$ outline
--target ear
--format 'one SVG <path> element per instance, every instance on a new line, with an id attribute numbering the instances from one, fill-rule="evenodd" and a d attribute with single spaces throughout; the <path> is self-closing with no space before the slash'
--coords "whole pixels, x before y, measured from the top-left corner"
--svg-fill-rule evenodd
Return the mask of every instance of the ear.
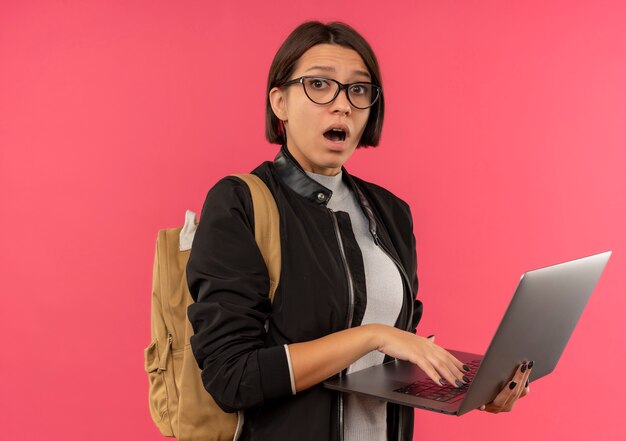
<path id="1" fill-rule="evenodd" d="M 286 102 L 286 95 L 285 91 L 275 87 L 270 90 L 269 95 L 269 100 L 273 111 L 277 118 L 283 121 L 288 121 L 287 115 Z"/>

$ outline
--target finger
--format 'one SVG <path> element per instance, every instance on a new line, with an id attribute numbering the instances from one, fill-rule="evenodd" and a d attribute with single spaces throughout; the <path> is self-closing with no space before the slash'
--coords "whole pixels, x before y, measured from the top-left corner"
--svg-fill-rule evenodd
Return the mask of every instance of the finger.
<path id="1" fill-rule="evenodd" d="M 458 387 L 462 387 L 469 383 L 469 378 L 459 373 L 455 366 L 451 366 L 442 362 L 442 365 L 438 368 L 440 372 L 453 386 Z"/>
<path id="2" fill-rule="evenodd" d="M 450 385 L 457 386 L 455 377 L 450 374 L 449 370 L 445 368 L 445 364 L 442 360 L 441 353 L 446 351 L 433 343 L 432 345 L 427 348 L 426 354 L 422 357 L 408 360 L 419 366 L 434 383 L 438 385 Z M 426 340 L 431 341 L 434 336 L 429 336 Z"/>
<path id="3" fill-rule="evenodd" d="M 443 378 L 446 382 L 446 384 L 449 384 L 455 387 L 462 387 L 464 383 L 461 378 L 457 376 L 453 373 L 452 369 L 456 369 L 454 366 L 450 366 L 445 358 L 440 358 L 438 354 L 434 353 L 426 359 L 431 365 L 434 370 L 439 374 L 439 380 Z"/>
<path id="4" fill-rule="evenodd" d="M 464 384 L 468 384 L 471 380 L 467 375 L 471 372 L 471 368 L 458 359 L 448 351 L 440 347 L 441 353 L 445 360 L 448 368 L 455 379 L 459 381 Z"/>
<path id="5" fill-rule="evenodd" d="M 457 386 L 459 386 L 457 381 L 463 384 L 467 384 L 470 382 L 470 378 L 465 375 L 467 372 L 462 369 L 463 363 L 458 360 L 450 354 L 446 352 L 444 355 L 444 366 L 447 370 L 450 376 L 454 377 L 454 381 Z"/>
<path id="6" fill-rule="evenodd" d="M 444 379 L 446 383 L 455 387 L 461 387 L 466 383 L 463 378 L 463 375 L 449 359 L 449 353 L 444 349 L 433 344 L 433 348 L 434 350 L 427 355 L 426 359 L 437 372 L 440 379 Z"/>
<path id="7" fill-rule="evenodd" d="M 518 385 L 514 381 L 510 381 L 505 385 L 501 391 L 491 403 L 484 405 L 485 409 L 484 410 L 491 413 L 498 413 L 512 409 L 512 405 L 507 405 L 508 402 L 513 390 Z"/>
<path id="8" fill-rule="evenodd" d="M 523 397 L 527 395 L 529 391 L 528 382 L 528 380 L 526 380 L 526 382 L 524 386 L 522 386 L 521 391 L 518 397 L 518 399 Z"/>
<path id="9" fill-rule="evenodd" d="M 433 343 L 433 347 L 434 351 L 426 358 L 439 375 L 436 383 L 441 383 L 441 379 L 443 379 L 449 384 L 455 387 L 461 387 L 469 382 L 470 380 L 465 374 L 467 373 L 469 368 L 463 369 L 463 363 L 457 359 L 445 349 Z M 433 338 L 435 336 L 429 336 L 428 339 Z"/>
<path id="10" fill-rule="evenodd" d="M 487 405 L 483 405 L 484 409 L 481 410 L 483 410 L 490 413 L 500 413 L 503 409 L 503 407 L 494 405 L 492 404 L 485 404 Z"/>
<path id="11" fill-rule="evenodd" d="M 448 366 L 452 375 L 457 379 L 464 383 L 468 383 L 470 379 L 466 377 L 466 374 L 471 371 L 471 369 L 445 349 L 439 346 L 434 345 L 437 347 L 438 356 L 443 359 Z"/>
<path id="12" fill-rule="evenodd" d="M 519 398 L 520 398 L 526 395 L 527 386 L 520 384 L 514 389 L 514 392 L 509 398 L 504 405 L 501 411 L 504 412 L 508 412 L 512 411 Z"/>
<path id="13" fill-rule="evenodd" d="M 521 385 L 521 390 L 520 394 L 524 392 L 524 390 L 528 388 L 529 384 L 529 378 L 531 373 L 531 369 L 528 369 L 526 372 Z"/>
<path id="14" fill-rule="evenodd" d="M 526 387 L 526 383 L 531 368 L 532 370 L 533 363 L 524 363 L 520 364 L 513 377 L 503 388 L 493 401 L 485 405 L 485 411 L 496 413 L 512 410 L 518 397 L 521 395 Z M 530 364 L 530 369 L 528 367 Z"/>
<path id="15" fill-rule="evenodd" d="M 507 395 L 516 395 L 525 384 L 527 378 L 528 364 L 527 362 L 522 362 L 518 367 L 515 373 L 510 381 L 515 383 L 515 386 L 511 388 L 512 393 Z M 508 384 L 511 386 L 511 383 Z"/>
<path id="16" fill-rule="evenodd" d="M 526 385 L 528 380 L 529 371 L 527 370 L 524 375 L 523 380 L 522 378 L 523 383 L 519 383 L 513 390 L 513 392 L 504 405 L 502 411 L 504 412 L 508 412 L 512 411 L 519 398 L 525 396 L 525 391 L 527 387 Z"/>
<path id="17" fill-rule="evenodd" d="M 526 374 L 525 378 L 524 387 L 523 387 L 519 397 L 523 397 L 527 395 L 529 392 L 529 379 L 534 363 L 533 361 L 532 361 L 528 363 L 528 368 L 526 372 L 524 373 Z"/>
<path id="18" fill-rule="evenodd" d="M 516 391 L 519 386 L 519 383 L 511 379 L 499 395 L 500 400 L 494 400 L 494 404 L 500 406 L 503 410 L 506 405 L 512 401 L 515 401 L 515 397 Z"/>
<path id="19" fill-rule="evenodd" d="M 427 337 L 428 340 L 432 342 L 436 341 L 435 340 L 435 335 L 431 335 Z"/>
<path id="20" fill-rule="evenodd" d="M 502 407 L 491 405 L 486 405 L 486 409 L 485 410 L 486 412 L 498 414 L 498 413 L 502 412 Z"/>
<path id="21" fill-rule="evenodd" d="M 444 385 L 448 384 L 440 374 L 429 361 L 425 359 L 420 358 L 412 362 L 420 367 L 433 382 L 439 385 Z"/>
<path id="22" fill-rule="evenodd" d="M 467 373 L 471 372 L 471 368 L 455 357 L 450 353 L 446 351 L 449 359 L 451 363 L 453 363 L 457 370 L 460 372 L 462 376 L 466 376 L 468 374 Z"/>
<path id="23" fill-rule="evenodd" d="M 514 375 L 513 380 L 519 383 L 523 380 L 525 375 L 528 370 L 528 363 L 526 362 L 522 362 L 518 367 Z M 525 384 L 525 382 L 521 384 Z"/>
<path id="24" fill-rule="evenodd" d="M 514 391 L 518 388 L 520 379 L 524 375 L 521 371 L 523 366 L 525 372 L 527 369 L 526 363 L 522 363 L 516 371 L 512 379 L 507 383 L 503 387 L 494 400 L 486 405 L 486 410 L 490 412 L 494 412 L 496 413 L 505 410 L 505 406 L 509 403 L 514 396 L 515 392 Z M 514 403 L 515 399 L 512 400 Z"/>
<path id="25" fill-rule="evenodd" d="M 456 366 L 449 361 L 449 352 L 433 343 L 424 358 L 425 368 L 418 362 L 415 364 L 418 364 L 436 384 L 446 385 L 447 384 L 457 387 L 461 387 L 464 383 L 462 379 L 462 375 L 458 375 L 453 372 L 456 370 Z M 426 338 L 430 341 L 433 336 Z"/>
<path id="26" fill-rule="evenodd" d="M 522 363 L 519 367 L 512 381 L 508 386 L 513 388 L 511 390 L 512 393 L 508 395 L 506 400 L 503 406 L 503 411 L 508 411 L 512 410 L 514 405 L 517 400 L 523 393 L 527 383 L 529 375 L 533 365 L 531 361 L 531 363 Z M 516 386 L 512 387 L 513 382 L 516 382 Z M 530 369 L 529 370 L 528 365 L 531 365 Z"/>
<path id="27" fill-rule="evenodd" d="M 521 397 L 528 384 L 529 378 L 534 363 L 532 361 L 524 365 L 524 363 L 520 368 L 520 370 L 523 374 L 517 389 L 515 399 Z"/>

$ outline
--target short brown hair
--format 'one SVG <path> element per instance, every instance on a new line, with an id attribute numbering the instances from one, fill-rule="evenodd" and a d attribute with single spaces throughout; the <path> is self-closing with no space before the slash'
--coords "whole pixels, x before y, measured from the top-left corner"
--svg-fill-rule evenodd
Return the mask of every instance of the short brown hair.
<path id="1" fill-rule="evenodd" d="M 372 83 L 382 88 L 382 81 L 377 60 L 372 49 L 365 39 L 349 25 L 339 22 L 333 22 L 326 24 L 316 21 L 309 21 L 298 26 L 286 39 L 277 52 L 272 62 L 268 77 L 266 96 L 266 138 L 270 143 L 281 144 L 286 142 L 285 133 L 271 107 L 269 97 L 269 93 L 272 88 L 280 86 L 289 80 L 301 56 L 309 49 L 318 44 L 335 44 L 352 49 L 360 55 L 372 77 Z M 371 107 L 369 118 L 357 147 L 368 146 L 377 146 L 381 135 L 384 113 L 384 96 L 382 93 L 375 105 Z"/>

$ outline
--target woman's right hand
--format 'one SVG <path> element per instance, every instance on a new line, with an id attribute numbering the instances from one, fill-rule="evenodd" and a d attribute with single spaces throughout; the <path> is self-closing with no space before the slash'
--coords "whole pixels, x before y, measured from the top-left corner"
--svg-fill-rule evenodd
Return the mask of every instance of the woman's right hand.
<path id="1" fill-rule="evenodd" d="M 374 332 L 377 337 L 376 344 L 378 350 L 389 356 L 414 363 L 418 366 L 437 384 L 450 384 L 459 388 L 470 381 L 465 374 L 471 370 L 446 350 L 434 343 L 434 338 L 425 338 L 390 326 L 377 324 L 378 325 L 367 325 L 375 327 Z"/>

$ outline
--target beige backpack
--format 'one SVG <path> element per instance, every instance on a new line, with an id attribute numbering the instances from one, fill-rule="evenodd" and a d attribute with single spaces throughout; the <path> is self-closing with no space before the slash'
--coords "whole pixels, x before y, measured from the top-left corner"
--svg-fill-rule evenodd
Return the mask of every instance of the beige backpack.
<path id="1" fill-rule="evenodd" d="M 194 234 L 197 227 L 196 214 L 187 210 L 184 227 L 160 230 L 157 239 L 153 273 L 151 319 L 151 332 L 152 342 L 145 350 L 145 367 L 149 380 L 149 406 L 152 419 L 164 436 L 176 437 L 180 441 L 230 441 L 238 439 L 243 422 L 242 413 L 224 413 L 204 388 L 200 371 L 192 353 L 190 339 L 193 331 L 187 316 L 187 307 L 193 302 L 188 289 L 186 278 L 186 267 Z M 242 179 L 249 186 L 252 196 L 255 225 L 255 238 L 267 266 L 270 277 L 270 298 L 272 302 L 279 279 L 281 262 L 279 228 L 279 215 L 274 198 L 263 181 L 253 174 L 245 175 L 233 175 Z"/>

